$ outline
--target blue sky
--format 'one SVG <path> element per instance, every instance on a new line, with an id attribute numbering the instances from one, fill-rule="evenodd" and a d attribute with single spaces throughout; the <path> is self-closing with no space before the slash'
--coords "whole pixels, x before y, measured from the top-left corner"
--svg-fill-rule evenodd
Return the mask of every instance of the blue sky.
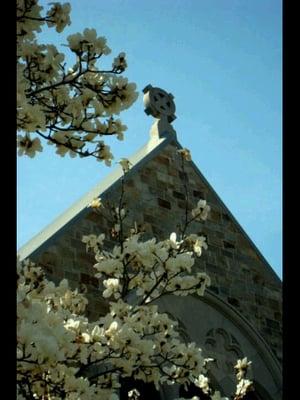
<path id="1" fill-rule="evenodd" d="M 278 275 L 282 277 L 282 42 L 282 5 L 280 0 L 114 0 L 107 1 L 90 0 L 70 0 L 72 24 L 62 34 L 46 29 L 40 40 L 46 43 L 54 42 L 63 52 L 68 50 L 60 46 L 71 33 L 82 32 L 84 28 L 95 28 L 99 36 L 105 36 L 113 53 L 103 60 L 103 66 L 109 66 L 117 54 L 122 51 L 126 52 L 128 68 L 124 75 L 137 84 L 140 96 L 131 109 L 122 113 L 121 118 L 128 128 L 123 142 L 110 138 L 109 142 L 116 160 L 130 155 L 147 142 L 152 119 L 144 113 L 142 89 L 148 84 L 160 87 L 175 96 L 176 112 L 177 119 L 173 123 L 180 143 L 191 150 L 193 160 Z M 110 172 L 109 168 L 93 160 L 62 158 L 57 157 L 52 146 L 32 160 L 26 157 L 17 157 L 17 196 L 18 248 L 25 243 Z M 67 60 L 73 63 L 72 53 L 68 53 Z"/>

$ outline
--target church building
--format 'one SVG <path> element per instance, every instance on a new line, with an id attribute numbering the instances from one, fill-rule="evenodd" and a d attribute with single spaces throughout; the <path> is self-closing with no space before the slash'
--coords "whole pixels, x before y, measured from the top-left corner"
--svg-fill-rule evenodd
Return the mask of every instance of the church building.
<path id="1" fill-rule="evenodd" d="M 211 366 L 209 374 L 214 386 L 225 395 L 233 392 L 236 383 L 233 367 L 237 359 L 245 357 L 252 361 L 249 379 L 254 381 L 256 400 L 280 400 L 282 396 L 282 283 L 266 260 L 193 162 L 186 162 L 183 173 L 177 150 L 182 148 L 170 123 L 176 118 L 173 96 L 161 89 L 148 85 L 144 90 L 145 113 L 153 115 L 155 121 L 151 129 L 149 141 L 129 159 L 131 168 L 124 178 L 125 186 L 125 199 L 129 213 L 129 223 L 143 227 L 145 240 L 154 237 L 160 240 L 169 239 L 171 232 L 176 232 L 178 223 L 183 217 L 185 210 L 185 198 L 184 185 L 186 185 L 191 208 L 195 207 L 199 199 L 205 199 L 211 210 L 206 221 L 194 221 L 191 230 L 206 237 L 208 247 L 196 261 L 196 270 L 205 272 L 211 277 L 211 285 L 202 297 L 195 296 L 162 298 L 159 303 L 161 310 L 168 312 L 171 317 L 178 322 L 182 340 L 197 343 L 203 350 L 205 356 L 217 359 Z M 93 199 L 101 198 L 101 202 L 118 203 L 123 175 L 122 167 L 118 166 L 107 177 L 19 250 L 21 259 L 30 258 L 44 268 L 49 279 L 57 283 L 65 277 L 73 288 L 83 284 L 87 286 L 88 314 L 90 319 L 95 320 L 107 311 L 107 305 L 101 298 L 98 288 L 100 283 L 94 276 L 93 266 L 95 262 L 93 255 L 86 252 L 86 247 L 82 240 L 82 235 L 106 233 L 109 238 L 110 225 L 107 220 L 89 206 Z M 171 400 L 184 394 L 179 387 L 163 387 L 154 399 Z"/>

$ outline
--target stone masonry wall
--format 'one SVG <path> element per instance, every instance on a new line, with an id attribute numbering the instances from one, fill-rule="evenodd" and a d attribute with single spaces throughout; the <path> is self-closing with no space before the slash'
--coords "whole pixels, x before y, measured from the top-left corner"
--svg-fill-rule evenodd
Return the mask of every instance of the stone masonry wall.
<path id="1" fill-rule="evenodd" d="M 175 143 L 171 143 L 164 148 L 161 153 L 148 162 L 138 171 L 129 176 L 126 183 L 125 198 L 130 213 L 128 221 L 143 226 L 146 239 L 154 236 L 158 239 L 168 238 L 171 232 L 176 231 L 178 223 L 183 220 L 185 210 L 184 181 L 188 185 L 190 208 L 194 207 L 200 198 L 205 198 L 212 209 L 207 221 L 193 223 L 189 232 L 201 233 L 207 236 L 208 248 L 196 262 L 197 269 L 209 273 L 212 283 L 210 289 L 234 307 L 252 323 L 266 340 L 280 361 L 282 348 L 281 339 L 282 330 L 281 323 L 282 316 L 281 285 L 267 269 L 266 265 L 216 197 L 198 175 L 191 163 L 185 163 L 186 175 L 181 171 L 180 162 Z M 79 283 L 85 284 L 88 290 L 87 296 L 89 300 L 88 313 L 91 319 L 95 319 L 108 308 L 102 300 L 98 290 L 99 282 L 93 277 L 94 271 L 92 266 L 95 262 L 93 255 L 87 254 L 84 245 L 81 241 L 82 235 L 93 233 L 98 234 L 105 232 L 108 238 L 110 226 L 106 219 L 92 211 L 67 229 L 38 258 L 39 263 L 43 265 L 50 279 L 58 281 L 65 277 L 75 289 Z M 118 203 L 119 189 L 114 189 L 106 199 L 111 203 Z M 113 244 L 107 241 L 107 246 Z"/>

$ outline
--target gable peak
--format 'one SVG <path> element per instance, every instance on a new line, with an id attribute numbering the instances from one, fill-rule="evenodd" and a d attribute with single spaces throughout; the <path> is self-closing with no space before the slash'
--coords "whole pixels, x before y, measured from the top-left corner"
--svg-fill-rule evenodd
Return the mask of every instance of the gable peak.
<path id="1" fill-rule="evenodd" d="M 176 132 L 170 123 L 176 119 L 175 112 L 176 107 L 174 101 L 173 102 L 174 96 L 170 93 L 168 93 L 162 89 L 153 86 L 149 83 L 143 90 L 144 95 L 143 100 L 145 108 L 144 112 L 148 115 L 151 115 L 156 119 L 150 129 L 150 135 L 151 139 L 159 139 L 165 137 L 172 136 L 176 139 Z"/>

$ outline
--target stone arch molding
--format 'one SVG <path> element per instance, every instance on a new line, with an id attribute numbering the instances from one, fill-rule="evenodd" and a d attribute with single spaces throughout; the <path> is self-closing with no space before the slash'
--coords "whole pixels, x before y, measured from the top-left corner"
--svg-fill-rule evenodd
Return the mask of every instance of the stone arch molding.
<path id="1" fill-rule="evenodd" d="M 224 329 L 220 328 L 214 328 L 216 329 L 211 329 L 207 332 L 205 337 L 204 348 L 208 356 L 214 358 L 215 360 L 214 364 L 211 364 L 211 369 L 218 369 L 226 371 L 230 376 L 233 371 L 233 367 L 235 364 L 236 360 L 242 358 L 243 354 L 242 350 L 238 341 L 233 334 L 229 333 Z"/>
<path id="2" fill-rule="evenodd" d="M 246 357 L 253 362 L 249 377 L 257 383 L 258 393 L 265 393 L 260 397 L 264 400 L 282 400 L 282 373 L 281 366 L 264 339 L 253 325 L 235 309 L 215 294 L 207 290 L 204 296 L 200 298 L 195 296 L 181 297 L 173 296 L 160 299 L 159 304 L 162 311 L 168 312 L 171 318 L 178 321 L 181 333 L 185 332 L 184 337 L 197 343 L 203 350 L 203 356 L 217 358 L 217 363 L 211 363 L 210 372 L 213 379 L 224 393 L 232 393 L 235 386 L 235 378 L 232 368 L 237 358 Z M 172 398 L 167 395 L 163 399 Z"/>

